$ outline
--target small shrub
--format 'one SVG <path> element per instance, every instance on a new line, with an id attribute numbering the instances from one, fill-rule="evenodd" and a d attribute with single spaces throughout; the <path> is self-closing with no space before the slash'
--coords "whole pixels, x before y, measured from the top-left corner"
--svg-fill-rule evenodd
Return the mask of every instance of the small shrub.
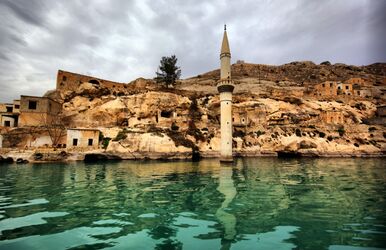
<path id="1" fill-rule="evenodd" d="M 308 128 L 315 129 L 316 128 L 315 125 L 309 125 Z"/>
<path id="2" fill-rule="evenodd" d="M 346 133 L 345 132 L 344 127 L 340 127 L 340 129 L 339 127 L 337 131 L 341 137 L 342 136 Z"/>
<path id="3" fill-rule="evenodd" d="M 358 143 L 354 143 L 355 148 L 356 147 L 359 147 L 359 144 Z"/>
<path id="4" fill-rule="evenodd" d="M 264 135 L 265 133 L 265 131 L 260 131 L 260 130 L 256 132 L 257 137 L 261 136 L 259 135 Z"/>
<path id="5" fill-rule="evenodd" d="M 369 127 L 368 131 L 371 132 L 373 132 L 377 130 L 376 127 Z"/>
<path id="6" fill-rule="evenodd" d="M 328 136 L 327 139 L 328 141 L 332 141 L 333 139 L 333 137 L 332 136 Z"/>
<path id="7" fill-rule="evenodd" d="M 326 135 L 324 132 L 320 131 L 319 132 L 319 136 L 320 138 L 324 138 Z"/>
<path id="8" fill-rule="evenodd" d="M 178 127 L 174 121 L 171 126 L 171 129 L 174 131 L 178 131 L 179 129 L 179 125 Z"/>
<path id="9" fill-rule="evenodd" d="M 103 141 L 104 137 L 103 133 L 101 131 L 99 134 L 99 142 Z"/>
<path id="10" fill-rule="evenodd" d="M 124 130 L 119 131 L 117 135 L 113 140 L 114 141 L 119 141 L 123 140 L 127 138 L 127 130 L 124 129 Z"/>
<path id="11" fill-rule="evenodd" d="M 104 137 L 102 141 L 102 149 L 107 149 L 108 146 L 111 139 L 112 138 Z"/>
<path id="12" fill-rule="evenodd" d="M 297 128 L 295 131 L 296 136 L 301 137 L 302 136 L 301 133 L 300 129 Z"/>

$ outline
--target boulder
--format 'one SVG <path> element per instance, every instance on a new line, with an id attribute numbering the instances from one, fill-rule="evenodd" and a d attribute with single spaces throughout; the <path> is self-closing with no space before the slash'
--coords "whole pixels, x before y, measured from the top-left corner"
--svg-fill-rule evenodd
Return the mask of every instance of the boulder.
<path id="1" fill-rule="evenodd" d="M 14 161 L 12 157 L 5 157 L 5 158 L 1 156 L 0 157 L 0 163 L 13 163 Z"/>

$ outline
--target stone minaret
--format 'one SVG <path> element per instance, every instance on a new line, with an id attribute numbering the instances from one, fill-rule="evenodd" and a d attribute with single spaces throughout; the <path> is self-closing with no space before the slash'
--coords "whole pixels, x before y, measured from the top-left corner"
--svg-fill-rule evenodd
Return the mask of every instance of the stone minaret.
<path id="1" fill-rule="evenodd" d="M 220 79 L 217 85 L 217 88 L 220 94 L 221 112 L 221 147 L 220 149 L 221 153 L 220 157 L 220 161 L 229 162 L 233 162 L 232 149 L 232 131 L 233 133 L 232 124 L 232 94 L 234 87 L 231 77 L 231 68 L 230 61 L 231 57 L 228 39 L 227 37 L 226 26 L 224 26 L 224 32 L 221 50 L 220 56 L 221 64 L 220 75 Z"/>

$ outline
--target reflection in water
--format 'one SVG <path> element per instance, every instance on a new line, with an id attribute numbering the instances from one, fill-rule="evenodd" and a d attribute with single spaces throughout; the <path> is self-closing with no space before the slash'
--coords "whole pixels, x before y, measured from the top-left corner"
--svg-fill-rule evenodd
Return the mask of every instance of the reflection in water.
<path id="1" fill-rule="evenodd" d="M 232 166 L 222 166 L 215 160 L 206 160 L 195 164 L 188 162 L 126 162 L 103 164 L 82 164 L 1 165 L 0 170 L 0 249 L 181 249 L 359 249 L 384 248 L 386 244 L 386 215 L 384 211 L 386 204 L 386 175 L 384 159 L 305 159 L 283 160 L 272 158 L 240 159 Z"/>
<path id="2" fill-rule="evenodd" d="M 233 173 L 232 169 L 229 165 L 225 165 L 220 169 L 219 178 L 219 184 L 217 189 L 220 193 L 224 195 L 224 200 L 221 205 L 221 206 L 216 212 L 216 217 L 224 227 L 224 239 L 227 241 L 231 241 L 235 239 L 236 233 L 236 218 L 233 214 L 226 212 L 228 206 L 236 196 L 236 188 L 234 187 L 234 183 L 232 179 L 232 173 Z"/>

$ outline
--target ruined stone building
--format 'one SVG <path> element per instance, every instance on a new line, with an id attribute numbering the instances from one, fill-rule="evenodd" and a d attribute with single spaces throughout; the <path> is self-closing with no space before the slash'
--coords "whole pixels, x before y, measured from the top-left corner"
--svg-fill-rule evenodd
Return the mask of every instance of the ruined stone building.
<path id="1" fill-rule="evenodd" d="M 116 91 L 123 90 L 127 87 L 127 84 L 115 82 L 98 78 L 91 76 L 83 75 L 75 73 L 59 70 L 57 74 L 57 78 L 56 89 L 62 91 L 76 91 L 82 83 L 88 82 L 94 84 L 99 85 L 103 87 L 118 90 Z"/>
<path id="2" fill-rule="evenodd" d="M 84 128 L 69 128 L 71 129 L 67 129 L 67 133 L 66 148 L 69 149 L 97 149 L 99 145 L 99 139 L 100 131 L 96 129 Z"/>
<path id="3" fill-rule="evenodd" d="M 325 110 L 320 113 L 320 121 L 327 124 L 331 124 L 340 125 L 344 124 L 344 116 L 342 112 L 334 109 L 328 109 L 330 110 Z"/>
<path id="4" fill-rule="evenodd" d="M 261 124 L 265 124 L 267 120 L 267 115 L 266 108 L 262 105 L 256 105 L 245 107 L 240 107 L 236 105 L 235 105 L 232 116 L 232 120 L 235 127 L 250 126 L 255 126 Z"/>
<path id="5" fill-rule="evenodd" d="M 13 103 L 0 103 L 0 126 L 7 127 L 17 127 L 18 125 L 19 116 L 20 112 L 20 101 L 18 100 L 14 100 Z"/>
<path id="6" fill-rule="evenodd" d="M 330 97 L 336 96 L 355 97 L 360 97 L 367 98 L 373 96 L 371 83 L 361 78 L 351 78 L 343 82 L 339 81 L 327 81 L 323 82 L 311 87 L 312 89 L 311 94 L 312 92 L 315 96 Z"/>
<path id="7" fill-rule="evenodd" d="M 19 127 L 28 126 L 38 126 L 47 125 L 51 123 L 58 118 L 58 115 L 61 111 L 61 104 L 47 97 L 25 96 L 21 96 L 20 105 Z"/>

